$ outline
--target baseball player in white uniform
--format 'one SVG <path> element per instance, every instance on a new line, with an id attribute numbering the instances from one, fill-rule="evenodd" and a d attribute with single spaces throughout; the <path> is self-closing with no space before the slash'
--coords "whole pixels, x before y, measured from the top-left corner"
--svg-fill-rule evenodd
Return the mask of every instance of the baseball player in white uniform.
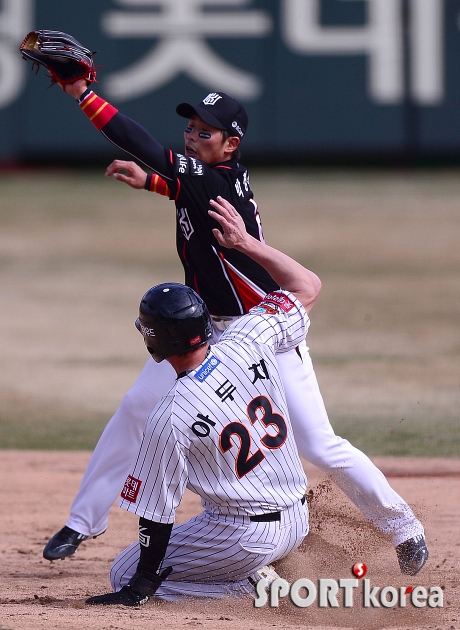
<path id="1" fill-rule="evenodd" d="M 149 290 L 142 298 L 137 326 L 155 362 L 168 361 L 177 374 L 175 382 L 150 415 L 145 428 L 139 452 L 125 483 L 119 505 L 139 516 L 139 540 L 128 547 L 115 559 L 111 572 L 111 580 L 115 593 L 88 598 L 87 604 L 121 604 L 132 606 L 143 604 L 153 595 L 165 599 L 194 596 L 217 597 L 251 594 L 249 578 L 265 565 L 286 555 L 300 544 L 308 531 L 308 509 L 304 498 L 307 482 L 297 450 L 275 353 L 284 353 L 296 347 L 305 338 L 309 325 L 308 315 L 320 291 L 320 282 L 317 276 L 288 257 L 247 234 L 242 218 L 230 204 L 222 200 L 218 213 L 211 211 L 223 228 L 216 236 L 223 245 L 244 252 L 264 266 L 284 289 L 269 293 L 260 304 L 228 327 L 217 344 L 209 345 L 213 329 L 211 317 L 202 299 L 189 287 L 173 283 L 161 284 Z M 181 525 L 173 526 L 176 511 L 186 487 L 200 496 L 204 510 L 200 515 Z"/>
<path id="2" fill-rule="evenodd" d="M 182 102 L 176 111 L 188 120 L 184 135 L 184 155 L 173 152 L 160 145 L 147 131 L 92 91 L 83 79 L 64 87 L 77 100 L 82 111 L 99 131 L 114 144 L 137 158 L 154 171 L 148 175 L 136 163 L 116 160 L 106 173 L 132 186 L 167 196 L 176 206 L 176 245 L 185 273 L 185 284 L 195 290 L 206 302 L 213 319 L 214 333 L 212 341 L 217 341 L 225 328 L 236 318 L 248 312 L 265 294 L 279 288 L 266 270 L 239 251 L 225 249 L 213 236 L 214 221 L 207 213 L 209 199 L 222 196 L 229 200 L 243 218 L 248 232 L 263 242 L 259 216 L 250 186 L 248 173 L 237 156 L 240 141 L 246 132 L 248 120 L 242 105 L 224 93 L 211 93 L 195 106 Z M 324 471 L 346 494 L 374 526 L 391 537 L 403 572 L 413 575 L 421 569 L 428 556 L 423 527 L 407 504 L 390 486 L 384 476 L 367 456 L 335 433 L 329 421 L 307 347 L 304 340 L 295 350 L 277 355 L 277 359 L 284 386 L 297 445 L 301 455 Z M 109 510 L 120 491 L 131 461 L 138 449 L 146 418 L 174 381 L 176 373 L 166 361 L 158 365 L 149 360 L 101 436 L 89 463 L 66 525 L 50 539 L 44 550 L 44 557 L 52 560 L 72 555 L 82 541 L 100 534 L 106 529 Z"/>

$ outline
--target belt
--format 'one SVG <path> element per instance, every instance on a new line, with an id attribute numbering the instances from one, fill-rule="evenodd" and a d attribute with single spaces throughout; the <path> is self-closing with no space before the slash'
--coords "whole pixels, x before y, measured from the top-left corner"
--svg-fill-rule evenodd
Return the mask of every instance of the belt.
<path id="1" fill-rule="evenodd" d="M 281 512 L 272 512 L 264 514 L 250 516 L 250 521 L 255 522 L 272 522 L 281 520 Z M 301 500 L 302 506 L 305 502 L 305 496 Z"/>
<path id="2" fill-rule="evenodd" d="M 265 522 L 280 521 L 281 519 L 281 512 L 273 512 L 269 513 L 250 516 L 250 521 L 255 522 Z"/>

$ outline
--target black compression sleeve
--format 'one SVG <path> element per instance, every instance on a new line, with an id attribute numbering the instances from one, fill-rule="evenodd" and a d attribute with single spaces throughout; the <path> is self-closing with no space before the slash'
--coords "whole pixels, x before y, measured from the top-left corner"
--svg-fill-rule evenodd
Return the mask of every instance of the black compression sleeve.
<path id="1" fill-rule="evenodd" d="M 163 146 L 152 136 L 148 133 L 146 129 L 128 117 L 118 112 L 101 130 L 103 134 L 114 144 L 136 158 L 148 167 L 157 173 L 164 179 L 171 181 L 173 178 L 173 173 L 172 166 L 167 156 L 167 152 Z"/>
<path id="2" fill-rule="evenodd" d="M 157 574 L 165 555 L 172 529 L 173 524 L 167 524 L 159 523 L 140 517 L 139 523 L 140 558 L 137 569 L 137 572 L 150 579 L 154 578 Z"/>

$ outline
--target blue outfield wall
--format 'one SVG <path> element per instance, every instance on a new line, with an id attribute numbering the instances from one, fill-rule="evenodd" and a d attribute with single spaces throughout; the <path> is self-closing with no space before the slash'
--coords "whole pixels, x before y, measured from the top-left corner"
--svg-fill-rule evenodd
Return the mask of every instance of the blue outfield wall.
<path id="1" fill-rule="evenodd" d="M 18 46 L 29 29 L 51 29 L 69 32 L 90 49 L 97 50 L 98 77 L 97 92 L 148 129 L 163 144 L 179 150 L 184 121 L 175 114 L 175 105 L 182 101 L 197 102 L 211 91 L 223 90 L 241 101 L 248 111 L 250 124 L 244 143 L 245 153 L 263 157 L 298 155 L 350 156 L 357 155 L 374 157 L 411 153 L 415 155 L 460 157 L 460 0 L 212 0 L 1 0 L 0 13 L 0 160 L 55 159 L 97 160 L 114 151 L 91 126 L 73 101 L 56 86 L 47 89 L 49 82 L 42 68 L 36 77 L 32 64 L 21 59 Z"/>

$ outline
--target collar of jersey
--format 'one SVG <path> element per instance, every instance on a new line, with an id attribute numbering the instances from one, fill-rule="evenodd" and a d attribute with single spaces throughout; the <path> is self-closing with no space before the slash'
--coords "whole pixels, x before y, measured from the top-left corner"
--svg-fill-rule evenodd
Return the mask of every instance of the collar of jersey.
<path id="1" fill-rule="evenodd" d="M 238 164 L 237 160 L 232 158 L 233 159 L 222 162 L 214 164 L 212 168 L 226 168 L 231 169 L 238 165 Z"/>
<path id="2" fill-rule="evenodd" d="M 185 370 L 177 375 L 176 380 L 177 380 L 186 376 L 196 371 L 208 358 L 211 352 L 211 347 L 209 346 L 206 354 L 201 364 L 195 368 L 187 370 Z"/>

